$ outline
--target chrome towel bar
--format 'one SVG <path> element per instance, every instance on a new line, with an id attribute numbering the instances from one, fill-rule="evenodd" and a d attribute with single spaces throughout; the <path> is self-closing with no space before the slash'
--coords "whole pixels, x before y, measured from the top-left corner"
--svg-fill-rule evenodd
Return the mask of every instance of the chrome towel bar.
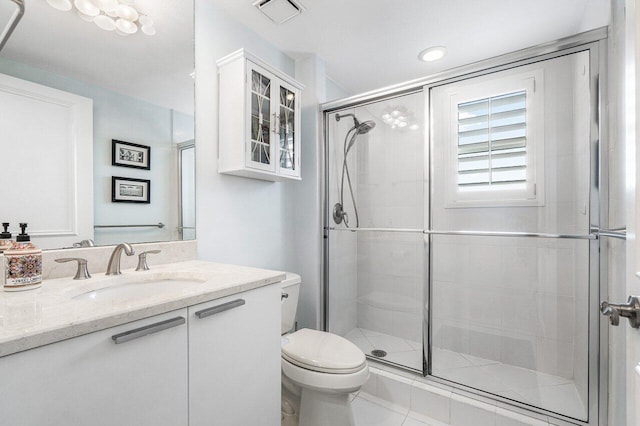
<path id="1" fill-rule="evenodd" d="M 157 224 L 139 225 L 94 225 L 94 228 L 140 228 L 149 227 L 164 228 L 165 224 L 161 222 Z"/>

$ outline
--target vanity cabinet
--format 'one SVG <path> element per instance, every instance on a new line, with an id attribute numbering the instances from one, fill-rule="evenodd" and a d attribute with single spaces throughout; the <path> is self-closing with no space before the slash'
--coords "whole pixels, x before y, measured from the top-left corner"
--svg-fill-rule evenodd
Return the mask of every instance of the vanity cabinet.
<path id="1" fill-rule="evenodd" d="M 190 307 L 188 311 L 189 335 L 189 396 L 190 426 L 215 425 L 228 426 L 232 425 L 275 426 L 280 424 L 280 319 L 281 311 L 280 304 L 281 290 L 279 285 L 272 285 Z"/>
<path id="2" fill-rule="evenodd" d="M 188 424 L 188 400 L 187 309 L 185 308 L 0 358 L 0 424 L 29 426 L 52 425 L 77 425 L 114 426 L 155 425 L 178 426 Z M 120 342 L 114 342 L 114 335 Z"/>
<path id="3" fill-rule="evenodd" d="M 217 61 L 219 73 L 219 148 L 218 171 L 222 173 L 273 181 L 280 181 L 288 179 L 300 179 L 300 141 L 301 107 L 300 96 L 303 86 L 290 77 L 259 59 L 245 50 L 241 49 Z"/>
<path id="4" fill-rule="evenodd" d="M 51 344 L 0 358 L 0 424 L 27 426 L 55 425 L 136 426 L 146 425 L 163 426 L 280 426 L 280 284 L 273 284 L 233 295 Z"/>

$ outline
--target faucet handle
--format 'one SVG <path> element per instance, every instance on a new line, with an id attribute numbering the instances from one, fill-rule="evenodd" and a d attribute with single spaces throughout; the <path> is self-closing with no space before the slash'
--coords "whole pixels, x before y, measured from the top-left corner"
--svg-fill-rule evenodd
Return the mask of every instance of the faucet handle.
<path id="1" fill-rule="evenodd" d="M 143 252 L 139 254 L 139 259 L 136 271 L 145 271 L 150 269 L 147 263 L 147 254 L 158 254 L 162 251 L 158 249 L 159 250 L 151 250 Z"/>
<path id="2" fill-rule="evenodd" d="M 55 259 L 55 262 L 60 263 L 64 263 L 73 261 L 77 261 L 77 269 L 75 277 L 72 279 L 77 280 L 83 280 L 91 278 L 90 274 L 87 267 L 87 260 L 83 258 L 61 258 L 59 259 Z"/>
<path id="3" fill-rule="evenodd" d="M 91 239 L 87 239 L 79 242 L 73 243 L 73 248 L 80 248 L 91 247 L 95 247 L 95 242 Z"/>

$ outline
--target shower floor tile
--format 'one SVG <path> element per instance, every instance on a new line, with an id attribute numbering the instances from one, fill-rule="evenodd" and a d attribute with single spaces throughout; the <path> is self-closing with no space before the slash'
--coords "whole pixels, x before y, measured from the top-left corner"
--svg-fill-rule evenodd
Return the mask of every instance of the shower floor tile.
<path id="1" fill-rule="evenodd" d="M 433 375 L 442 378 L 489 392 L 530 405 L 573 417 L 580 418 L 586 416 L 586 410 L 576 386 L 572 380 L 498 362 L 438 348 L 432 348 Z"/>
<path id="2" fill-rule="evenodd" d="M 418 370 L 422 370 L 422 343 L 409 340 L 361 328 L 353 328 L 345 337 L 361 349 L 365 354 L 372 355 L 373 349 L 384 350 L 387 354 L 381 359 Z"/>
<path id="3" fill-rule="evenodd" d="M 432 348 L 433 376 L 445 379 L 537 407 L 578 418 L 583 417 L 586 410 L 576 386 L 572 380 L 502 363 L 496 361 L 434 347 Z M 386 356 L 380 358 L 390 362 L 417 370 L 422 370 L 422 343 L 360 328 L 354 328 L 345 337 L 356 345 L 369 356 L 374 349 L 387 351 Z M 366 402 L 360 404 L 366 406 Z"/>

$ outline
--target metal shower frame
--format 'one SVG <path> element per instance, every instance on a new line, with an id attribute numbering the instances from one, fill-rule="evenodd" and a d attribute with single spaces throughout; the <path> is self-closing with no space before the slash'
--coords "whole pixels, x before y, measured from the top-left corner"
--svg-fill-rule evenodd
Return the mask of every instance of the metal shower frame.
<path id="1" fill-rule="evenodd" d="M 608 27 L 603 27 L 552 42 L 477 62 L 422 78 L 358 95 L 322 104 L 319 109 L 325 124 L 322 128 L 323 147 L 322 168 L 324 175 L 322 180 L 323 206 L 323 281 L 321 323 L 324 330 L 328 329 L 329 271 L 329 245 L 330 231 L 338 230 L 331 224 L 331 209 L 329 197 L 329 175 L 327 158 L 329 151 L 329 114 L 414 93 L 424 93 L 426 117 L 425 134 L 425 181 L 430 183 L 424 187 L 425 205 L 425 222 L 429 229 L 349 228 L 349 232 L 422 232 L 425 236 L 425 266 L 424 303 L 428 307 L 429 317 L 423 318 L 424 365 L 422 372 L 404 367 L 399 367 L 426 376 L 434 382 L 453 387 L 456 391 L 497 401 L 498 406 L 502 405 L 544 420 L 550 417 L 558 425 L 605 425 L 607 421 L 608 345 L 608 324 L 600 318 L 599 301 L 607 298 L 607 252 L 600 254 L 600 237 L 624 237 L 619 233 L 600 230 L 600 223 L 607 223 L 608 215 L 608 171 L 607 156 L 608 144 L 606 115 L 601 115 L 601 107 L 607 104 L 607 45 Z M 429 124 L 431 117 L 430 88 L 584 51 L 589 51 L 590 81 L 590 155 L 589 234 L 577 235 L 541 233 L 434 231 L 432 227 L 430 198 L 432 181 L 430 174 L 433 169 L 430 156 L 433 140 Z M 432 256 L 430 248 L 433 234 L 440 234 L 585 239 L 589 240 L 589 250 L 588 395 L 588 421 L 583 421 L 519 402 L 500 397 L 493 394 L 430 375 L 431 367 L 431 338 L 430 303 L 432 276 L 431 266 Z M 378 362 L 400 366 L 375 359 Z"/>

